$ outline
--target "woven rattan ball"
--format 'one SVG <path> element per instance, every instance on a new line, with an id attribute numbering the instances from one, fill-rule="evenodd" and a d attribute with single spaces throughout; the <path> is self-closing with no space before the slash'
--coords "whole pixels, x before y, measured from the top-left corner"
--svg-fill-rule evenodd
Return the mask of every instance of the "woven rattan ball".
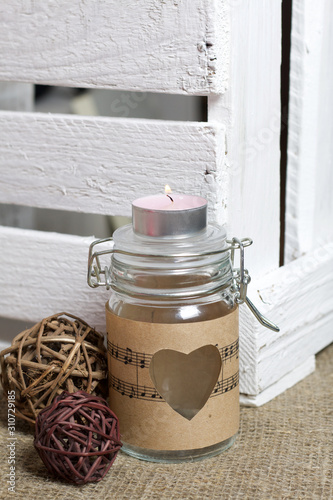
<path id="1" fill-rule="evenodd" d="M 55 397 L 65 390 L 71 393 L 81 390 L 91 394 L 106 397 L 107 393 L 107 358 L 103 335 L 94 330 L 84 321 L 68 313 L 59 313 L 44 319 L 33 327 L 24 331 L 14 338 L 11 346 L 0 353 L 1 377 L 5 397 L 9 391 L 15 390 L 15 412 L 18 417 L 34 423 L 39 411 L 51 404 Z"/>
<path id="2" fill-rule="evenodd" d="M 122 445 L 119 438 L 119 426 L 117 417 L 109 408 L 105 400 L 99 397 L 89 395 L 82 390 L 72 394 L 65 391 L 57 397 L 51 405 L 40 412 L 36 420 L 34 445 L 46 467 L 55 476 L 77 484 L 100 481 L 108 471 L 113 463 L 119 450 Z"/>

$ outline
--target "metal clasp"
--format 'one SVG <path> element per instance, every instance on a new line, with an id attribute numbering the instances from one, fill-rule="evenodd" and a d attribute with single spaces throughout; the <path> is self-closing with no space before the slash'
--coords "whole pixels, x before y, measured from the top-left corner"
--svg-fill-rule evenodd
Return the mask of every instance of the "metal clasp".
<path id="1" fill-rule="evenodd" d="M 235 293 L 235 301 L 239 304 L 245 303 L 260 323 L 264 326 L 276 332 L 280 331 L 279 327 L 264 316 L 260 312 L 254 305 L 251 300 L 247 296 L 247 286 L 250 282 L 251 278 L 248 272 L 244 265 L 244 248 L 251 245 L 253 241 L 249 237 L 241 240 L 235 237 L 230 241 L 227 242 L 231 245 L 231 259 L 233 271 L 233 290 Z M 240 249 L 240 264 L 239 268 L 234 268 L 234 254 L 236 249 Z"/>
<path id="2" fill-rule="evenodd" d="M 229 243 L 231 250 L 231 260 L 233 272 L 233 283 L 232 287 L 235 294 L 235 300 L 237 304 L 241 304 L 245 302 L 246 298 L 247 290 L 247 285 L 250 283 L 251 279 L 247 269 L 245 269 L 244 260 L 244 248 L 251 245 L 254 242 L 249 238 L 245 238 L 241 240 L 235 237 L 231 240 L 226 241 Z M 236 248 L 240 250 L 240 264 L 239 268 L 235 268 L 235 252 Z"/>
<path id="3" fill-rule="evenodd" d="M 113 253 L 113 248 L 102 250 L 95 252 L 95 246 L 100 244 L 113 242 L 113 237 L 105 238 L 104 239 L 96 240 L 91 244 L 89 248 L 88 265 L 88 271 L 87 280 L 89 287 L 96 288 L 101 286 L 105 286 L 108 291 L 111 286 L 111 280 L 110 271 L 107 266 L 102 267 L 100 259 L 101 256 Z M 104 276 L 104 279 L 101 277 Z"/>

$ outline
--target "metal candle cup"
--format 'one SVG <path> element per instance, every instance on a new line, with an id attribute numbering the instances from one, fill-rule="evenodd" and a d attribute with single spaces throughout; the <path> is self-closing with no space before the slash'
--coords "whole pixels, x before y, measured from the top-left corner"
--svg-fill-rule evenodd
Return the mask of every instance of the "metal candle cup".
<path id="1" fill-rule="evenodd" d="M 173 194 L 171 196 L 160 194 L 137 199 L 132 204 L 132 219 L 133 229 L 135 233 L 147 236 L 159 237 L 168 236 L 187 236 L 205 229 L 207 225 L 207 202 L 203 197 L 196 196 Z"/>

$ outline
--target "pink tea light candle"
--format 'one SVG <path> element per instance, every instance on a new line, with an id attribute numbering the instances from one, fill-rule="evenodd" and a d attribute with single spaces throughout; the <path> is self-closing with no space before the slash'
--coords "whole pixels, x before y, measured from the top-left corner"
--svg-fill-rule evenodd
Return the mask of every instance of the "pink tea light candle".
<path id="1" fill-rule="evenodd" d="M 207 200 L 199 196 L 171 193 L 169 186 L 165 186 L 165 194 L 157 194 L 137 199 L 132 204 L 132 220 L 134 232 L 143 235 L 156 237 L 173 236 L 187 236 L 205 229 L 207 225 Z"/>

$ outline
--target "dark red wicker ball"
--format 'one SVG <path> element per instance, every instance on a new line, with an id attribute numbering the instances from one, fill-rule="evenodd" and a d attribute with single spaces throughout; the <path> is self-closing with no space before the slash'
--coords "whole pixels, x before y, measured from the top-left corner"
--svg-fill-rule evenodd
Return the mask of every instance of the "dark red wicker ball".
<path id="1" fill-rule="evenodd" d="M 53 403 L 45 409 L 41 410 L 36 420 L 34 445 L 46 467 L 53 475 L 78 484 L 100 481 L 107 473 L 114 461 L 118 452 L 122 445 L 120 441 L 118 418 L 110 409 L 103 398 L 90 395 L 82 391 L 71 393 L 65 391 L 56 398 Z"/>

